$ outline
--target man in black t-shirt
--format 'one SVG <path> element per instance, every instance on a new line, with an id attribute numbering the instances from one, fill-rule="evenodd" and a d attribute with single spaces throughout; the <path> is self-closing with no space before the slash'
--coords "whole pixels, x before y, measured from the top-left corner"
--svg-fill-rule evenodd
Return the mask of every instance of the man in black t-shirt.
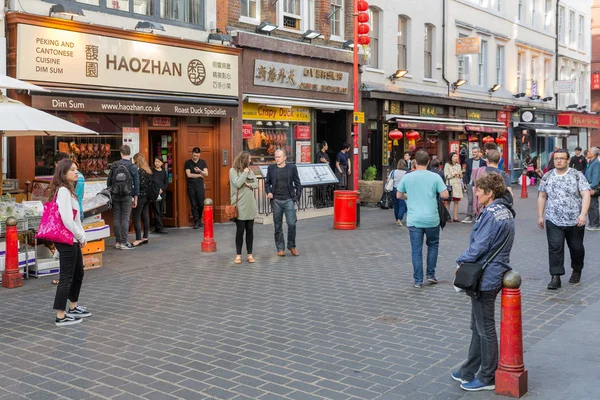
<path id="1" fill-rule="evenodd" d="M 203 226 L 202 220 L 203 208 L 205 197 L 204 178 L 208 176 L 208 169 L 207 164 L 200 156 L 201 151 L 199 147 L 194 147 L 192 150 L 192 158 L 186 161 L 184 165 L 185 172 L 188 180 L 187 190 L 191 205 L 192 214 L 195 222 L 194 229 L 197 229 Z"/>
<path id="2" fill-rule="evenodd" d="M 329 164 L 330 160 L 329 156 L 327 152 L 328 148 L 328 145 L 326 141 L 322 141 L 320 145 L 320 150 L 316 155 L 315 163 L 325 163 Z"/>
<path id="3" fill-rule="evenodd" d="M 587 163 L 587 161 L 585 157 L 581 154 L 582 148 L 580 147 L 576 147 L 575 150 L 575 155 L 571 158 L 569 163 L 569 167 L 572 168 L 576 169 L 576 170 L 585 174 Z"/>

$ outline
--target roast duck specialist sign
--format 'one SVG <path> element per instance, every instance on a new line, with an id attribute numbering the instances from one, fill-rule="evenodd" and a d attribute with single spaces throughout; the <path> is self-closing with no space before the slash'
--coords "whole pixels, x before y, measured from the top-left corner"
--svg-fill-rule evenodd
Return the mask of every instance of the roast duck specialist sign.
<path id="1" fill-rule="evenodd" d="M 17 44 L 17 78 L 26 80 L 136 89 L 149 89 L 157 91 L 217 95 L 238 97 L 238 56 L 116 38 L 35 26 L 19 24 Z"/>

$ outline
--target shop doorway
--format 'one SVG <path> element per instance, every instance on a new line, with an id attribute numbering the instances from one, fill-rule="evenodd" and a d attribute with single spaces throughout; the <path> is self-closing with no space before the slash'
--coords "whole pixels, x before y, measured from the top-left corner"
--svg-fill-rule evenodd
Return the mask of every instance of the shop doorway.
<path id="1" fill-rule="evenodd" d="M 316 137 L 317 142 L 316 143 L 317 148 L 314 154 L 319 151 L 318 147 L 319 143 L 325 140 L 328 144 L 328 153 L 332 167 L 334 169 L 336 156 L 341 149 L 344 142 L 347 142 L 346 121 L 346 111 L 338 111 L 334 112 L 317 110 L 316 115 L 316 128 L 317 132 Z"/>
<path id="2" fill-rule="evenodd" d="M 200 158 L 204 160 L 207 164 L 208 170 L 208 176 L 204 178 L 205 192 L 205 199 L 211 198 L 214 204 L 217 204 L 216 193 L 216 189 L 215 185 L 218 180 L 217 173 L 218 175 L 216 160 L 217 160 L 215 144 L 214 130 L 214 126 L 194 126 L 188 125 L 188 139 L 187 137 L 188 148 L 186 153 L 191 157 L 191 152 L 194 147 L 199 147 L 201 150 Z M 187 219 L 190 224 L 194 223 L 190 208 L 188 206 L 188 217 Z M 184 159 L 181 164 L 186 163 Z M 187 182 L 185 176 L 183 181 Z M 187 189 L 183 191 L 187 194 Z"/>
<path id="3" fill-rule="evenodd" d="M 154 165 L 154 157 L 158 156 L 162 158 L 164 164 L 163 168 L 168 172 L 169 182 L 166 192 L 165 201 L 165 214 L 163 218 L 163 224 L 166 226 L 177 227 L 177 185 L 178 163 L 176 150 L 177 146 L 177 130 L 155 130 L 149 129 L 150 158 L 149 163 L 152 168 Z"/>

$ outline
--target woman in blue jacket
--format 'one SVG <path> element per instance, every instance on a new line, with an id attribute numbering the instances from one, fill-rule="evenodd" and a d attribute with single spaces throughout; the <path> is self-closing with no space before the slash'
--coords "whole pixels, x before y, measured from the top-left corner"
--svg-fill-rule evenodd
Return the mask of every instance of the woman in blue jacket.
<path id="1" fill-rule="evenodd" d="M 497 255 L 489 262 L 482 275 L 479 291 L 471 297 L 472 308 L 471 319 L 472 338 L 466 362 L 456 371 L 452 372 L 452 379 L 461 382 L 461 388 L 468 391 L 495 390 L 495 373 L 498 363 L 498 341 L 495 326 L 494 314 L 496 297 L 501 288 L 504 274 L 511 269 L 509 262 L 509 258 L 514 238 L 514 212 L 509 204 L 504 203 L 502 198 L 506 189 L 502 176 L 495 173 L 489 173 L 476 180 L 476 195 L 479 201 L 484 207 L 483 211 L 479 214 L 470 236 L 470 245 L 456 260 L 458 265 L 469 262 L 483 264 L 491 254 L 501 247 L 508 236 L 508 240 Z"/>

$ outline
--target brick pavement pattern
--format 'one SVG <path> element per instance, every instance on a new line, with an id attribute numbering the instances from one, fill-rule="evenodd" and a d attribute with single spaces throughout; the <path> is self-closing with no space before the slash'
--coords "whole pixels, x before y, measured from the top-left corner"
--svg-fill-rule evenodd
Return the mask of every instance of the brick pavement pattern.
<path id="1" fill-rule="evenodd" d="M 466 395 L 448 374 L 465 359 L 470 338 L 470 305 L 468 297 L 455 293 L 450 284 L 457 256 L 467 245 L 471 224 L 449 224 L 441 235 L 438 269 L 440 284 L 413 289 L 408 231 L 395 225 L 391 211 L 362 208 L 362 226 L 356 231 L 333 231 L 331 216 L 299 221 L 297 242 L 301 257 L 276 257 L 272 225 L 255 227 L 255 264 L 232 265 L 234 225 L 216 225 L 217 253 L 200 253 L 202 231 L 172 230 L 170 236 L 151 236 L 150 244 L 126 253 L 107 247 L 103 269 L 87 271 L 80 300 L 94 315 L 75 327 L 55 328 L 51 308 L 55 290 L 47 278 L 27 281 L 22 289 L 0 290 L 0 400 L 9 399 L 303 399 L 458 399 Z M 600 234 L 586 231 L 587 263 L 580 285 L 565 284 L 560 291 L 547 292 L 548 272 L 545 234 L 536 227 L 535 198 L 521 199 L 517 193 L 517 238 L 512 254 L 512 265 L 523 277 L 524 346 L 526 351 L 600 299 L 598 284 L 600 275 L 590 256 L 598 249 Z M 469 394 L 469 398 L 494 398 L 494 394 Z"/>

